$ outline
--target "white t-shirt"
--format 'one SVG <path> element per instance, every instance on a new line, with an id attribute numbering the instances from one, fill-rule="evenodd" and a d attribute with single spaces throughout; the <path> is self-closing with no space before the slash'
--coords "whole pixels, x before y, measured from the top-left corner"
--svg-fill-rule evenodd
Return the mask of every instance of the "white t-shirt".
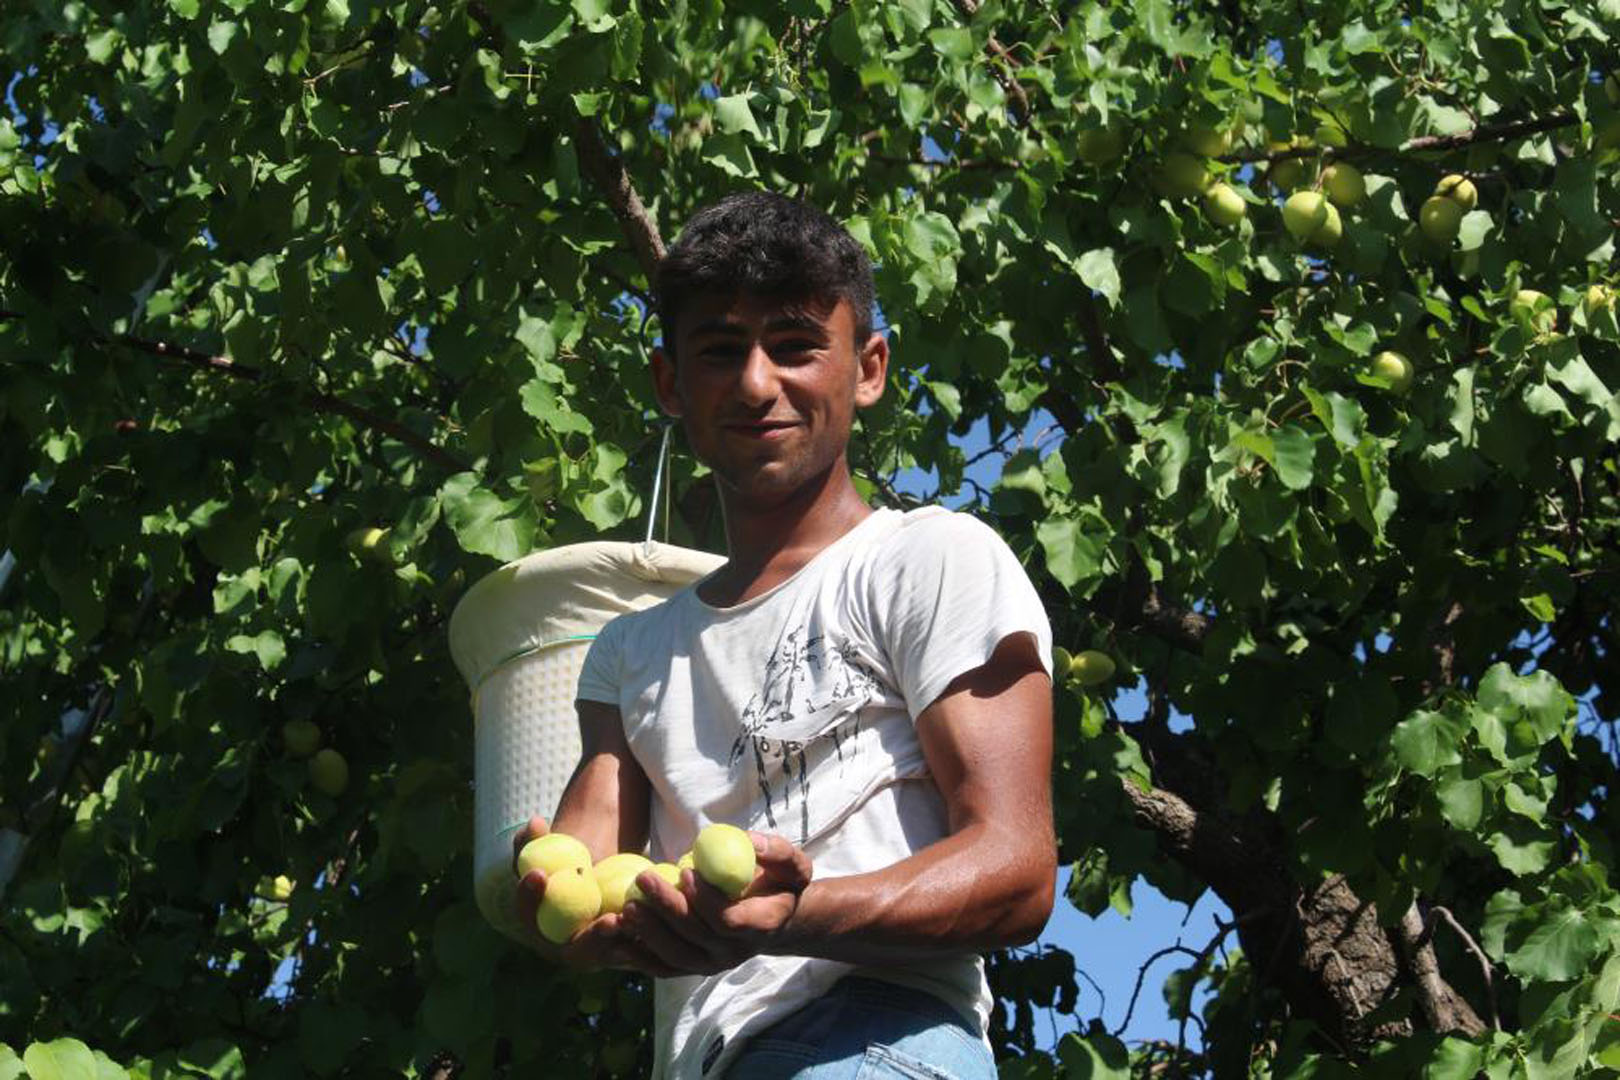
<path id="1" fill-rule="evenodd" d="M 1005 636 L 1032 633 L 1050 674 L 1051 629 L 1034 587 L 1008 547 L 987 525 L 967 515 L 931 507 L 912 511 L 878 509 L 771 591 L 730 608 L 714 608 L 697 597 L 702 580 L 649 609 L 620 616 L 604 627 L 584 661 L 577 697 L 618 706 L 630 748 L 652 783 L 650 855 L 671 862 L 689 849 L 701 826 L 716 821 L 785 836 L 811 856 L 816 879 L 863 873 L 891 865 L 949 834 L 944 802 L 928 771 L 914 721 L 956 677 L 985 663 Z M 929 991 L 953 1006 L 984 1036 L 992 1003 L 980 956 L 967 952 L 920 964 L 866 968 L 825 959 L 759 956 L 721 974 L 656 980 L 655 1078 L 719 1077 L 746 1038 L 826 992 L 841 977 L 854 971 Z"/>

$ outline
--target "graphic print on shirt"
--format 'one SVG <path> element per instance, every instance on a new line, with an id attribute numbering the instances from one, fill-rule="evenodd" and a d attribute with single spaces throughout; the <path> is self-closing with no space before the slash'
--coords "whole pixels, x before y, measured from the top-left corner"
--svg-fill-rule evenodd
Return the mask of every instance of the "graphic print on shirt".
<path id="1" fill-rule="evenodd" d="M 743 729 L 734 742 L 728 764 L 733 770 L 750 751 L 764 802 L 767 824 L 777 830 L 777 797 L 785 814 L 798 799 L 800 842 L 807 840 L 810 829 L 808 773 L 832 755 L 843 761 L 845 741 L 859 730 L 860 712 L 878 693 L 879 680 L 861 659 L 855 644 L 826 634 L 811 635 L 805 627 L 797 627 L 784 634 L 768 657 L 760 686 L 743 710 L 741 718 Z M 773 791 L 773 773 L 781 774 L 780 792 Z"/>

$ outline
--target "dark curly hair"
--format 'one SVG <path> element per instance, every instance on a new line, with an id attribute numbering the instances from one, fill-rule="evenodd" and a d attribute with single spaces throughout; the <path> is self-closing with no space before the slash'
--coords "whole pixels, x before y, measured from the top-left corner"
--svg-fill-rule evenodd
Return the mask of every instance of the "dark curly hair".
<path id="1" fill-rule="evenodd" d="M 684 307 L 699 295 L 737 296 L 746 294 L 788 301 L 849 302 L 854 315 L 857 347 L 871 335 L 875 292 L 871 264 L 863 247 L 833 218 L 820 209 L 782 195 L 756 191 L 730 195 L 694 214 L 658 267 L 655 290 L 664 348 L 673 356 L 676 320 Z"/>

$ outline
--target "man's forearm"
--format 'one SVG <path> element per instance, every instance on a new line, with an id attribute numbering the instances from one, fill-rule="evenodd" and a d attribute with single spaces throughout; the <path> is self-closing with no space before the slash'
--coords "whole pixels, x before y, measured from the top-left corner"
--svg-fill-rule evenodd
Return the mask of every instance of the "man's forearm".
<path id="1" fill-rule="evenodd" d="M 1055 849 L 1028 845 L 1027 838 L 976 826 L 960 831 L 887 868 L 863 874 L 813 881 L 804 891 L 794 915 L 766 951 L 776 954 L 810 956 L 863 964 L 903 964 L 958 953 L 987 951 L 1027 942 L 1038 935 L 1050 914 L 1055 886 Z"/>

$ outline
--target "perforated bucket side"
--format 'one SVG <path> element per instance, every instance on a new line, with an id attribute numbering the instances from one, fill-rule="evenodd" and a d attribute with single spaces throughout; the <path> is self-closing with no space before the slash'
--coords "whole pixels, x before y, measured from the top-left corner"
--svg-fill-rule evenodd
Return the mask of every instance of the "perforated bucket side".
<path id="1" fill-rule="evenodd" d="M 493 927 L 515 938 L 521 934 L 515 915 L 515 883 L 511 863 L 513 836 L 534 813 L 553 818 L 564 789 L 581 757 L 581 746 L 574 703 L 580 669 L 590 641 L 574 640 L 548 646 L 498 667 L 484 678 L 474 696 L 473 708 L 477 730 L 475 757 L 476 895 L 480 910 Z"/>

